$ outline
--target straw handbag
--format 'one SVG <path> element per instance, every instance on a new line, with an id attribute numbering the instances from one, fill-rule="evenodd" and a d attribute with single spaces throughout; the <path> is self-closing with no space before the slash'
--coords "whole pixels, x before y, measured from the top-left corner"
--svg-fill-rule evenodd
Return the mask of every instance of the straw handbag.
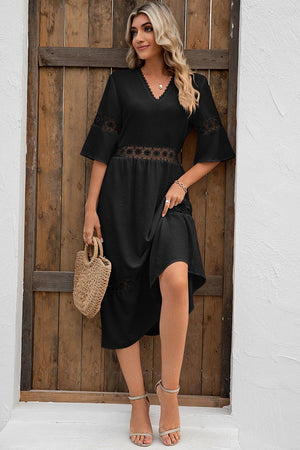
<path id="1" fill-rule="evenodd" d="M 88 251 L 89 245 L 85 243 L 85 250 L 77 252 L 75 260 L 74 280 L 73 289 L 73 300 L 75 305 L 83 315 L 89 318 L 92 318 L 100 311 L 101 303 L 108 285 L 110 275 L 112 266 L 110 261 L 104 257 L 102 244 L 99 238 L 93 235 L 94 249 L 91 259 L 89 257 Z"/>

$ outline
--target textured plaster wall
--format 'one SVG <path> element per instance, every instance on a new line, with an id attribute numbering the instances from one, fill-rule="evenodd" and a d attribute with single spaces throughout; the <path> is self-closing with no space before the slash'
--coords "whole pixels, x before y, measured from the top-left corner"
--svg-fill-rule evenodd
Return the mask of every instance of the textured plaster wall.
<path id="1" fill-rule="evenodd" d="M 300 92 L 299 83 L 300 61 L 300 2 L 296 0 L 243 0 L 241 4 L 238 103 L 237 153 L 235 197 L 234 302 L 232 365 L 232 410 L 240 430 L 242 449 L 253 450 L 300 449 L 300 225 Z"/>
<path id="2" fill-rule="evenodd" d="M 238 122 L 235 197 L 234 290 L 231 383 L 232 415 L 240 431 L 241 449 L 246 450 L 288 450 L 300 448 L 300 313 L 300 246 L 299 238 L 300 170 L 300 106 L 299 73 L 300 67 L 299 2 L 295 0 L 241 0 L 240 42 L 237 117 Z M 26 140 L 27 32 L 27 1 L 12 0 L 0 2 L 0 130 L 1 134 L 0 169 L 0 244 L 1 248 L 0 295 L 0 428 L 9 419 L 12 407 L 19 400 L 24 243 L 25 173 Z"/>
<path id="3" fill-rule="evenodd" d="M 9 417 L 12 406 L 19 398 L 20 361 L 22 322 L 22 312 L 24 241 L 24 214 L 26 139 L 27 38 L 27 1 L 18 0 L 0 1 L 0 138 L 0 249 L 1 253 L 0 290 L 0 425 L 6 422 Z"/>

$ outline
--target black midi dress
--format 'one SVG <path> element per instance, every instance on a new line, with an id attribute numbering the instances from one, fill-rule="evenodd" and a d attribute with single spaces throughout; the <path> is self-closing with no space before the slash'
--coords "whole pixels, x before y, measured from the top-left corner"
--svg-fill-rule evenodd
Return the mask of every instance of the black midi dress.
<path id="1" fill-rule="evenodd" d="M 109 76 L 98 110 L 80 153 L 90 159 L 104 162 L 107 166 L 100 192 L 97 210 L 102 232 L 104 254 L 113 264 L 108 286 L 101 305 L 102 347 L 111 349 L 128 347 L 145 335 L 159 335 L 159 323 L 162 300 L 158 277 L 167 266 L 176 261 L 186 261 L 188 268 L 189 314 L 194 309 L 193 294 L 206 281 L 188 192 L 180 204 L 172 208 L 162 217 L 167 192 L 173 182 L 185 172 L 178 158 L 186 137 L 192 126 L 197 130 L 198 137 L 194 163 L 209 161 L 221 161 L 236 157 L 220 120 L 206 76 L 196 73 L 192 84 L 200 93 L 200 105 L 190 117 L 180 104 L 178 98 L 178 90 L 174 81 L 174 75 L 159 99 L 155 98 L 140 68 L 117 70 Z"/>

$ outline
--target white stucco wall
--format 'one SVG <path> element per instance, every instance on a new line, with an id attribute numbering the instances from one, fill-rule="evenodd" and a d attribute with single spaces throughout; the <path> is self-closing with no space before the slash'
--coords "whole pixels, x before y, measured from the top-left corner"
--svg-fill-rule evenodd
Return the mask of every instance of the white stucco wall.
<path id="1" fill-rule="evenodd" d="M 300 10 L 298 0 L 241 0 L 237 127 L 237 144 L 235 201 L 234 288 L 231 384 L 232 414 L 239 428 L 241 448 L 245 450 L 290 450 L 300 448 L 300 287 L 299 209 L 300 199 L 300 108 L 299 104 L 300 38 L 299 26 Z M 0 123 L 1 141 L 0 164 L 0 242 L 2 254 L 0 277 L 0 426 L 9 419 L 12 406 L 19 400 L 20 375 L 24 240 L 27 74 L 27 1 L 12 0 L 0 3 Z"/>
<path id="2" fill-rule="evenodd" d="M 0 425 L 9 418 L 12 406 L 19 399 L 22 322 L 23 271 L 24 249 L 25 172 L 26 144 L 27 65 L 28 41 L 27 37 L 28 29 L 28 22 L 27 1 L 18 0 L 0 1 L 0 4 L 0 143 L 0 247 L 1 251 L 0 292 Z"/>
<path id="3" fill-rule="evenodd" d="M 252 450 L 300 449 L 300 443 L 300 239 L 299 235 L 300 203 L 300 95 L 299 81 L 300 61 L 300 2 L 296 0 L 243 0 L 241 4 L 238 103 L 237 152 L 235 198 L 234 298 L 232 365 L 232 411 L 239 425 L 242 448 Z"/>

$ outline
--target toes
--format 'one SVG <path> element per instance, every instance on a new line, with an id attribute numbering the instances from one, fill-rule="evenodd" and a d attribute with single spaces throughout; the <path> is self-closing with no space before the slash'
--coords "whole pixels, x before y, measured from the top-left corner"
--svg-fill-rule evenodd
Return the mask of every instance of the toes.
<path id="1" fill-rule="evenodd" d="M 177 441 L 179 439 L 178 432 L 174 432 L 173 435 L 174 439 Z"/>
<path id="2" fill-rule="evenodd" d="M 134 435 L 133 437 L 132 435 L 132 440 L 135 444 L 139 443 L 140 439 L 140 436 L 136 435 Z"/>
<path id="3" fill-rule="evenodd" d="M 146 436 L 140 436 L 140 441 L 139 442 L 140 444 L 147 443 L 149 442 L 146 442 L 146 439 L 150 438 Z"/>
<path id="4" fill-rule="evenodd" d="M 133 441 L 135 444 L 138 443 L 139 440 L 139 436 L 135 435 L 133 437 Z"/>
<path id="5" fill-rule="evenodd" d="M 143 443 L 148 444 L 150 444 L 152 442 L 152 438 L 149 436 L 145 436 Z"/>
<path id="6" fill-rule="evenodd" d="M 164 444 L 169 445 L 172 443 L 170 438 L 169 435 L 166 435 L 162 436 L 162 437 Z"/>
<path id="7" fill-rule="evenodd" d="M 152 438 L 149 436 L 145 436 L 144 439 L 144 444 L 150 444 L 152 442 Z"/>
<path id="8" fill-rule="evenodd" d="M 170 433 L 170 438 L 173 444 L 174 443 L 177 441 L 177 438 L 176 438 L 174 433 Z"/>

